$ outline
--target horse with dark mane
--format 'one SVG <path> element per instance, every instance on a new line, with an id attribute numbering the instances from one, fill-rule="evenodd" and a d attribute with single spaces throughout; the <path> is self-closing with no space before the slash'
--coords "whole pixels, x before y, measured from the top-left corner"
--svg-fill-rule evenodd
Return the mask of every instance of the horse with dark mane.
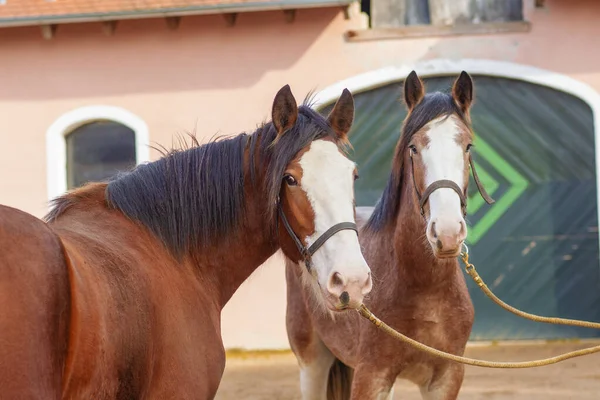
<path id="1" fill-rule="evenodd" d="M 215 396 L 226 360 L 220 330 L 221 310 L 244 280 L 279 249 L 291 259 L 310 269 L 311 295 L 332 311 L 358 306 L 371 288 L 370 271 L 361 253 L 356 232 L 352 231 L 355 211 L 353 193 L 356 166 L 343 153 L 354 114 L 352 94 L 345 90 L 327 119 L 306 105 L 298 106 L 287 84 L 275 95 L 271 120 L 253 132 L 173 152 L 156 161 L 141 166 L 108 182 L 89 184 L 57 198 L 44 222 L 24 212 L 0 205 L 0 361 L 0 391 L 4 399 L 209 399 Z"/>
<path id="2" fill-rule="evenodd" d="M 449 353 L 462 355 L 471 331 L 474 315 L 472 303 L 457 258 L 467 234 L 465 219 L 469 165 L 473 166 L 470 154 L 473 138 L 469 113 L 473 98 L 473 83 L 465 71 L 454 82 L 451 94 L 437 92 L 426 95 L 423 83 L 413 70 L 404 83 L 404 99 L 409 111 L 396 149 L 390 176 L 381 198 L 366 223 L 361 208 L 357 209 L 360 242 L 374 277 L 375 291 L 363 302 L 371 311 L 393 328 L 422 343 Z M 290 344 L 300 364 L 302 399 L 392 399 L 396 378 L 405 378 L 418 385 L 425 400 L 452 400 L 457 398 L 462 383 L 464 371 L 463 365 L 431 356 L 386 335 L 356 313 L 336 315 L 321 311 L 319 305 L 302 290 L 302 277 L 305 273 L 292 261 L 285 261 L 288 288 L 287 328 Z M 484 199 L 493 202 L 485 192 L 473 170 L 475 181 Z"/>

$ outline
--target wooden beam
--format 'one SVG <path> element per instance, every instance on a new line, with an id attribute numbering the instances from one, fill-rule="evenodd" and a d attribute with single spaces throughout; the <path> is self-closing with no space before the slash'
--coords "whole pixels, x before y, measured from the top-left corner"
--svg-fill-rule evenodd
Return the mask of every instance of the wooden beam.
<path id="1" fill-rule="evenodd" d="M 49 24 L 51 25 L 41 25 L 41 30 L 42 36 L 45 40 L 49 40 L 53 38 L 55 35 L 58 25 L 54 24 Z"/>
<path id="2" fill-rule="evenodd" d="M 296 11 L 295 9 L 291 9 L 289 10 L 283 10 L 284 15 L 286 23 L 293 23 L 295 20 L 296 15 Z"/>
<path id="3" fill-rule="evenodd" d="M 379 28 L 356 30 L 350 30 L 345 33 L 345 39 L 350 42 L 356 42 L 372 40 L 381 40 L 418 38 L 427 37 L 473 35 L 529 32 L 531 29 L 531 24 L 526 21 L 512 21 L 510 22 L 501 22 L 472 24 L 439 26 L 427 25 L 415 25 L 398 28 Z"/>
<path id="4" fill-rule="evenodd" d="M 344 18 L 346 20 L 350 20 L 350 6 L 346 6 L 342 7 Z"/>
<path id="5" fill-rule="evenodd" d="M 108 36 L 112 36 L 114 33 L 116 29 L 118 21 L 112 20 L 114 21 L 103 21 L 102 24 L 102 30 L 104 34 Z"/>
<path id="6" fill-rule="evenodd" d="M 232 27 L 235 25 L 238 13 L 227 13 L 225 14 L 223 14 L 226 24 L 228 27 Z"/>
<path id="7" fill-rule="evenodd" d="M 165 20 L 167 27 L 169 30 L 174 31 L 178 29 L 180 24 L 181 18 L 180 16 L 177 16 L 173 17 L 166 17 Z"/>

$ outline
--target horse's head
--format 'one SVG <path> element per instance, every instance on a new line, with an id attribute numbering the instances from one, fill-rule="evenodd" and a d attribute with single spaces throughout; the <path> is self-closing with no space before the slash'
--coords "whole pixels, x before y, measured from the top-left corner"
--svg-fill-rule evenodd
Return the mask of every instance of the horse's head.
<path id="1" fill-rule="evenodd" d="M 278 234 L 282 250 L 287 257 L 300 264 L 305 271 L 305 275 L 330 310 L 339 310 L 349 307 L 354 308 L 362 304 L 364 296 L 370 292 L 372 285 L 370 270 L 362 254 L 355 229 L 354 181 L 358 177 L 355 163 L 348 159 L 343 151 L 354 116 L 354 101 L 350 92 L 345 89 L 327 119 L 305 105 L 298 108 L 289 86 L 285 85 L 276 95 L 272 110 L 272 122 L 277 134 L 275 141 L 274 158 L 293 148 L 297 149 L 281 171 L 278 201 Z"/>
<path id="2" fill-rule="evenodd" d="M 465 220 L 467 203 L 467 188 L 469 181 L 469 166 L 472 165 L 470 153 L 473 142 L 469 111 L 473 100 L 473 84 L 469 75 L 463 71 L 455 81 L 450 94 L 440 93 L 425 94 L 424 84 L 413 70 L 407 78 L 404 87 L 404 98 L 409 111 L 403 127 L 403 139 L 406 150 L 404 157 L 404 164 L 411 177 L 411 181 L 405 183 L 415 187 L 414 193 L 421 213 L 427 222 L 426 235 L 435 256 L 439 258 L 458 257 L 463 243 L 467 236 L 467 228 Z M 476 178 L 477 185 L 486 201 L 493 202 L 487 195 Z"/>

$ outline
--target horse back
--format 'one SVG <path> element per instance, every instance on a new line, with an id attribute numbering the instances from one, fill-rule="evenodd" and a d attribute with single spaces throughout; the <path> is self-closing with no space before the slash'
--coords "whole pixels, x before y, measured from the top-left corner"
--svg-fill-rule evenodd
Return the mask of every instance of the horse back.
<path id="1" fill-rule="evenodd" d="M 0 205 L 0 307 L 0 390 L 3 398 L 36 399 L 56 399 L 61 397 L 62 373 L 68 345 L 68 330 L 70 311 L 69 279 L 65 261 L 64 249 L 58 236 L 52 232 L 44 222 L 27 213 L 8 207 Z"/>

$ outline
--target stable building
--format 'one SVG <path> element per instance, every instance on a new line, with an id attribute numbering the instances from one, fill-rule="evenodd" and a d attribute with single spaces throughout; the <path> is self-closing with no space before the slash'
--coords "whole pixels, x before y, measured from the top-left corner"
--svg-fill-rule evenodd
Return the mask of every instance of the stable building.
<path id="1" fill-rule="evenodd" d="M 400 100 L 403 80 L 413 68 L 425 80 L 428 90 L 447 90 L 462 69 L 474 77 L 476 98 L 472 113 L 476 137 L 474 156 L 482 182 L 497 202 L 490 207 L 477 197 L 473 183 L 469 204 L 469 243 L 473 261 L 493 291 L 510 304 L 537 314 L 600 321 L 600 273 L 598 225 L 600 74 L 600 53 L 593 51 L 600 29 L 597 19 L 600 4 L 594 1 L 534 0 L 480 1 L 475 9 L 466 7 L 469 2 L 436 0 L 264 0 L 76 1 L 0 0 L 0 68 L 3 78 L 0 93 L 0 203 L 43 217 L 52 198 L 87 181 L 100 180 L 160 156 L 153 147 L 177 147 L 177 134 L 193 130 L 200 140 L 247 131 L 269 118 L 273 97 L 280 87 L 289 83 L 299 102 L 312 90 L 318 107 L 326 113 L 345 86 L 354 93 L 357 110 L 351 138 L 361 177 L 356 186 L 357 205 L 373 207 L 388 178 L 392 154 L 406 112 Z M 225 309 L 222 329 L 226 348 L 288 348 L 285 326 L 285 284 L 283 264 L 278 254 L 261 267 L 239 290 Z M 499 309 L 468 282 L 477 313 L 472 340 L 541 339 L 599 336 L 598 332 L 570 327 L 550 326 L 522 320 Z M 257 321 L 255 309 L 265 314 Z"/>

